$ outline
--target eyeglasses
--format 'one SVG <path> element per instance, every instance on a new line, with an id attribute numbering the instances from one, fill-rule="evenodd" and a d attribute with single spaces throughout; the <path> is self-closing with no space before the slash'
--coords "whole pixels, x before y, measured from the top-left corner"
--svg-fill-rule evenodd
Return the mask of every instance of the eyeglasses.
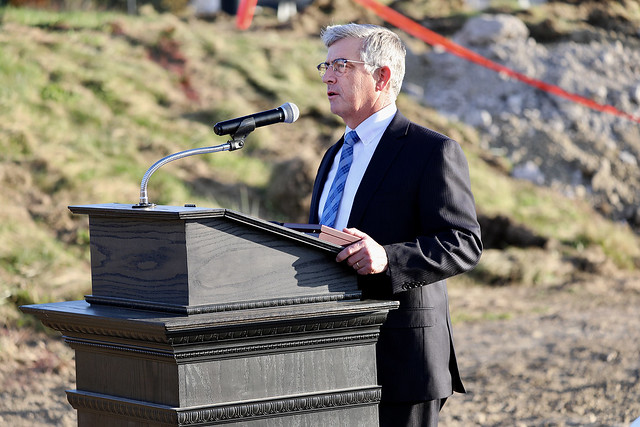
<path id="1" fill-rule="evenodd" d="M 324 76 L 330 67 L 336 74 L 340 76 L 346 72 L 348 63 L 355 63 L 366 64 L 366 62 L 360 61 L 350 60 L 342 58 L 334 59 L 331 63 L 324 62 L 320 63 L 317 67 L 320 77 L 325 77 Z"/>

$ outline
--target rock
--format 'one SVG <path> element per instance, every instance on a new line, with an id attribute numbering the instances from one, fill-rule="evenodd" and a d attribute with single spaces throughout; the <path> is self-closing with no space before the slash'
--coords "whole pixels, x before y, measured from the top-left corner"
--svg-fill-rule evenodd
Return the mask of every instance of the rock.
<path id="1" fill-rule="evenodd" d="M 514 223 L 510 218 L 503 216 L 488 217 L 484 215 L 480 214 L 478 219 L 481 226 L 482 234 L 482 239 L 485 249 L 503 249 L 509 247 L 517 247 L 521 248 L 532 247 L 544 248 L 548 241 L 546 237 L 539 236 L 534 233 L 524 225 Z"/>
<path id="2" fill-rule="evenodd" d="M 483 15 L 469 20 L 455 37 L 456 42 L 464 45 L 485 46 L 503 42 L 510 39 L 521 40 L 525 40 L 529 35 L 529 31 L 525 24 L 516 17 L 509 15 Z"/>
<path id="3" fill-rule="evenodd" d="M 513 168 L 512 177 L 529 181 L 538 185 L 543 185 L 545 182 L 545 177 L 538 166 L 532 161 L 528 161 L 523 164 L 517 165 Z"/>
<path id="4" fill-rule="evenodd" d="M 633 47 L 639 44 L 610 37 L 597 28 L 582 29 L 583 38 L 577 33 L 549 44 L 543 44 L 530 37 L 526 25 L 515 16 L 484 14 L 470 20 L 451 38 L 456 42 L 491 60 L 538 81 L 558 87 L 569 96 L 560 96 L 557 90 L 545 91 L 521 81 L 506 77 L 450 53 L 434 50 L 424 53 L 425 60 L 413 59 L 413 64 L 421 64 L 419 72 L 407 73 L 407 85 L 423 87 L 423 102 L 451 119 L 459 120 L 476 128 L 488 151 L 504 153 L 505 160 L 516 165 L 513 175 L 540 185 L 552 185 L 566 194 L 579 195 L 596 207 L 606 206 L 607 215 L 613 220 L 626 220 L 630 208 L 640 205 L 640 168 L 634 167 L 640 154 L 639 124 L 623 114 L 640 117 L 640 49 Z M 587 171 L 585 179 L 576 180 L 576 171 Z M 601 172 L 599 162 L 603 159 L 610 163 Z M 585 184 L 591 184 L 591 191 L 585 191 Z M 601 106 L 592 109 L 594 101 Z M 597 13 L 610 13 L 600 8 Z M 419 96 L 419 91 L 413 90 L 414 96 Z M 614 114 L 616 108 L 622 113 Z"/>
<path id="5" fill-rule="evenodd" d="M 283 161 L 275 165 L 267 191 L 267 199 L 273 204 L 273 208 L 277 211 L 286 214 L 286 217 L 296 222 L 304 222 L 307 220 L 308 210 L 314 177 L 316 172 L 311 165 L 314 161 L 298 156 Z"/>

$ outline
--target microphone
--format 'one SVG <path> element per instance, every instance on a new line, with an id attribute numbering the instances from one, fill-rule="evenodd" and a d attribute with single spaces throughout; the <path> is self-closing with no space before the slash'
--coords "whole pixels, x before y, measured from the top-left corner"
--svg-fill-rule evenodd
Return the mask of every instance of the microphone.
<path id="1" fill-rule="evenodd" d="M 294 104 L 288 102 L 277 108 L 245 116 L 216 123 L 213 130 L 218 135 L 235 134 L 243 121 L 247 119 L 253 119 L 255 122 L 255 127 L 259 127 L 281 122 L 292 123 L 298 119 L 299 115 L 299 108 Z"/>

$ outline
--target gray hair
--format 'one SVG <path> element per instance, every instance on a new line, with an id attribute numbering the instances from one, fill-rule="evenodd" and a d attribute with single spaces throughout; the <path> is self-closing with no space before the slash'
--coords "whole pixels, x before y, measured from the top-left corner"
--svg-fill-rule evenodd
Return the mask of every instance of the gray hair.
<path id="1" fill-rule="evenodd" d="M 371 73 L 383 66 L 388 66 L 391 71 L 390 87 L 395 100 L 401 88 L 405 72 L 405 64 L 406 48 L 398 35 L 386 28 L 375 25 L 349 23 L 351 24 L 327 26 L 321 33 L 322 40 L 327 48 L 339 40 L 346 38 L 357 38 L 363 40 L 360 60 L 366 63 L 365 68 Z"/>

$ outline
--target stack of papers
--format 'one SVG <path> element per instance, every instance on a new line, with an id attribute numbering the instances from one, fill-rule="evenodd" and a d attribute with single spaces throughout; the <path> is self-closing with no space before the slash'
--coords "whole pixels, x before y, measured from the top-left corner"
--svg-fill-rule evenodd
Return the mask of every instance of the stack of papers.
<path id="1" fill-rule="evenodd" d="M 360 240 L 360 238 L 343 232 L 333 228 L 322 225 L 321 227 L 321 231 L 318 237 L 323 240 L 342 246 L 347 246 L 351 244 Z"/>
<path id="2" fill-rule="evenodd" d="M 352 243 L 359 241 L 361 239 L 333 228 L 324 225 L 314 224 L 286 223 L 281 223 L 285 227 L 311 235 L 325 241 L 342 246 L 347 246 Z"/>

